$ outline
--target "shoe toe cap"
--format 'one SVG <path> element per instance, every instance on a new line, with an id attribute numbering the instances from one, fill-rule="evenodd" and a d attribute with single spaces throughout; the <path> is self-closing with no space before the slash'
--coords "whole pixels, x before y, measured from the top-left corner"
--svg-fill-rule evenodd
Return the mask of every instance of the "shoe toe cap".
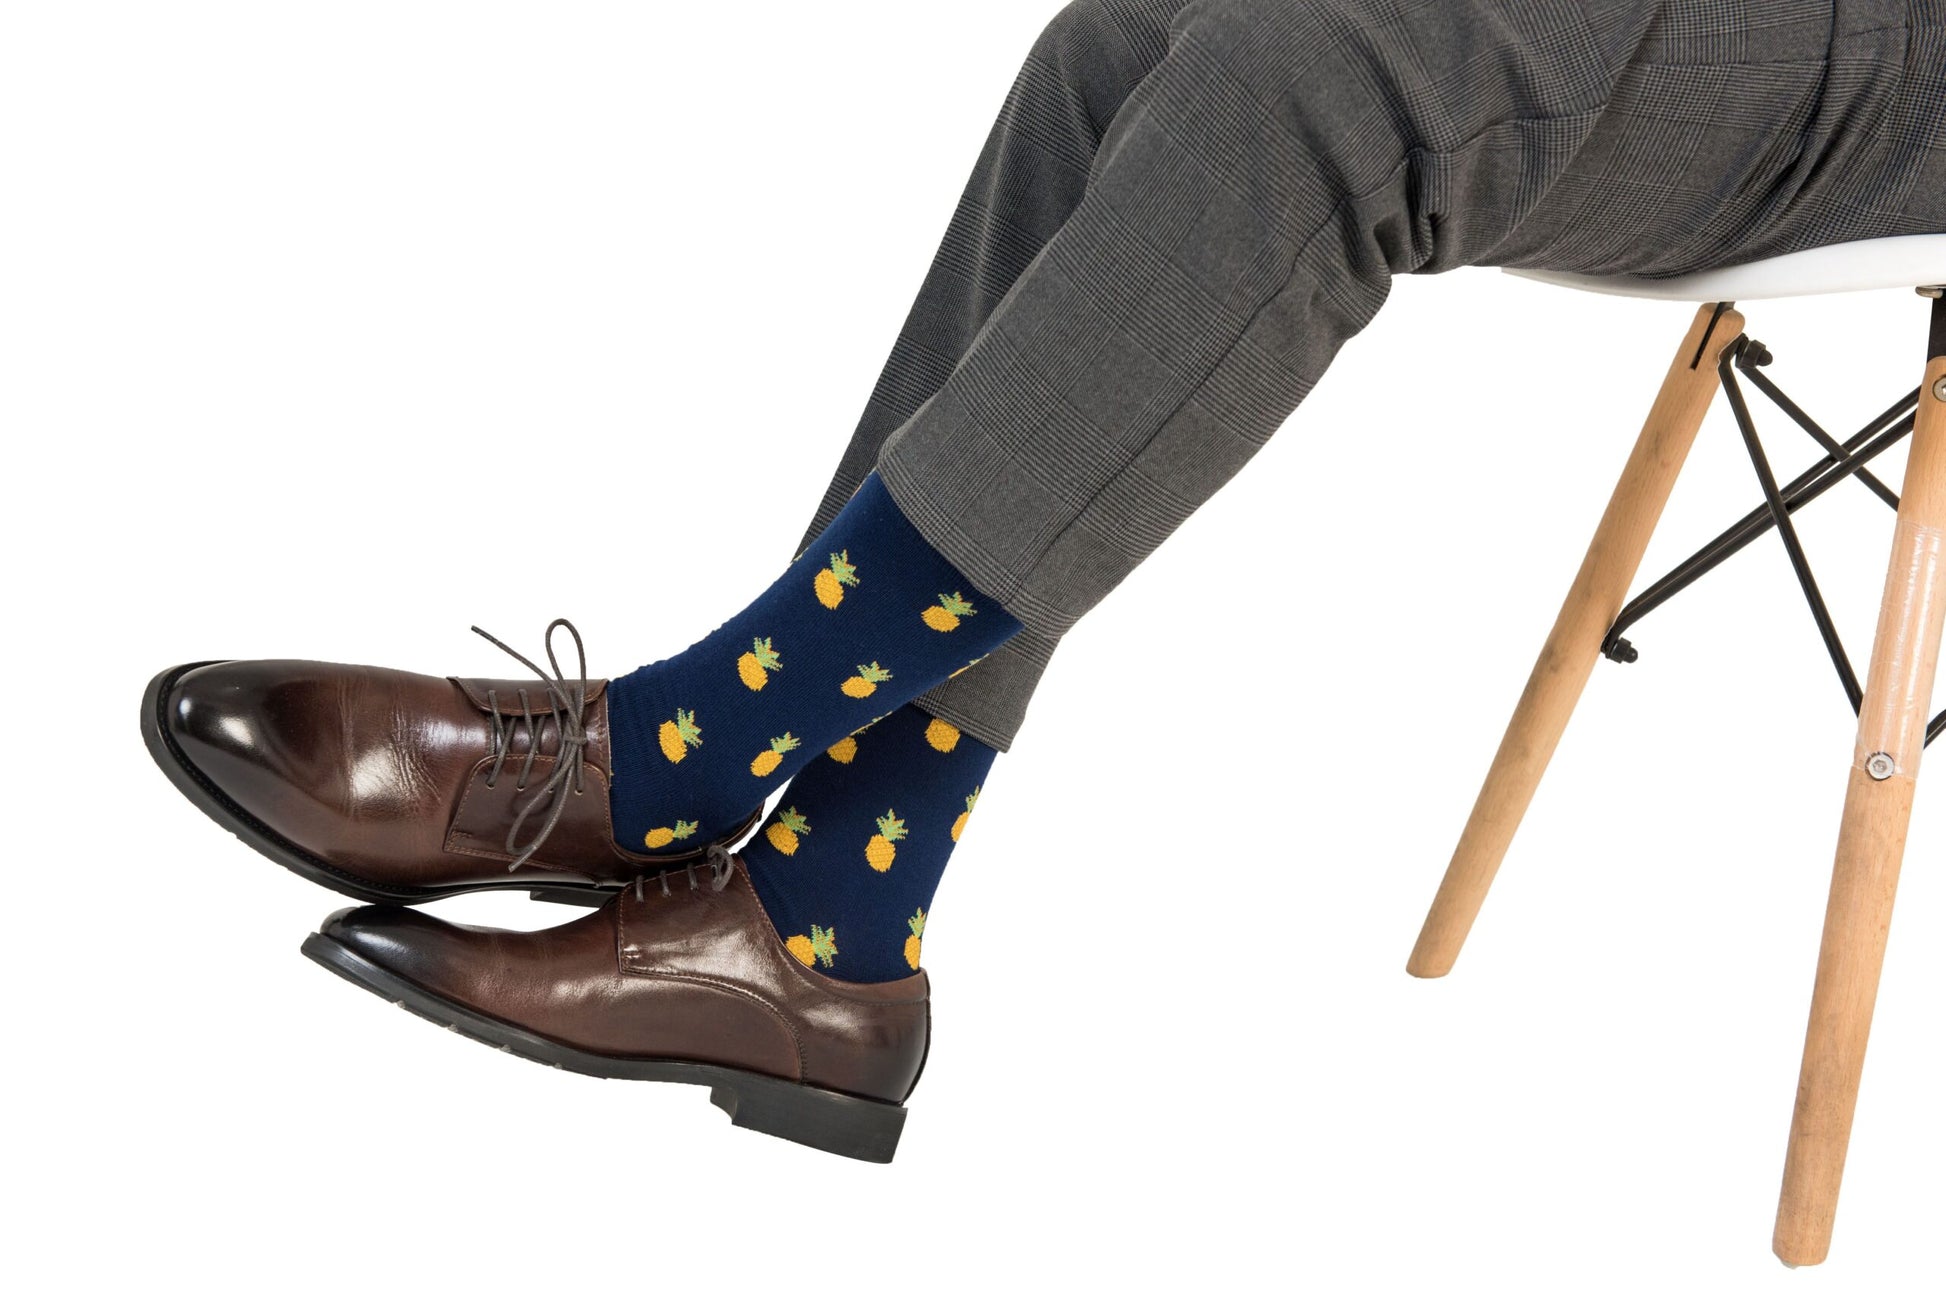
<path id="1" fill-rule="evenodd" d="M 421 852 L 445 827 L 436 815 L 447 794 L 423 735 L 415 733 L 401 741 L 402 720 L 417 717 L 417 694 L 407 699 L 392 678 L 414 685 L 419 679 L 377 670 L 292 660 L 253 660 L 212 663 L 182 670 L 161 694 L 157 716 L 175 767 L 293 845 L 341 867 L 370 874 L 401 852 Z M 395 832 L 401 828 L 423 832 L 407 843 Z"/>
<path id="2" fill-rule="evenodd" d="M 292 697 L 292 675 L 285 665 L 253 661 L 216 663 L 190 668 L 175 679 L 162 702 L 162 725 L 175 749 L 199 772 L 246 805 L 258 802 L 267 787 L 288 781 L 292 759 L 300 754 L 292 732 L 307 719 L 303 699 Z"/>
<path id="3" fill-rule="evenodd" d="M 469 1010 L 566 1042 L 610 1050 L 613 1033 L 602 1028 L 614 1018 L 611 1002 L 623 992 L 616 962 L 617 937 L 612 912 L 603 908 L 551 929 L 528 932 L 454 924 L 409 907 L 383 904 L 343 909 L 329 916 L 305 951 L 321 962 L 381 995 L 414 1003 L 413 990 L 431 994 L 449 1009 Z"/>
<path id="4" fill-rule="evenodd" d="M 437 992 L 450 992 L 466 982 L 466 973 L 471 965 L 469 937 L 478 938 L 478 931 L 470 931 L 408 907 L 382 904 L 341 909 L 328 917 L 320 927 L 319 935 L 364 961 Z"/>

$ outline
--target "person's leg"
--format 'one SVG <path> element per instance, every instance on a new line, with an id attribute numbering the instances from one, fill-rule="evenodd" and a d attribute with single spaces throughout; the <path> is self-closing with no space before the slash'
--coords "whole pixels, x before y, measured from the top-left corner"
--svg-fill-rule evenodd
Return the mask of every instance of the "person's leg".
<path id="1" fill-rule="evenodd" d="M 1678 271 L 1805 243 L 1943 227 L 1937 165 L 1939 69 L 1912 64 L 1896 20 L 1831 33 L 1828 12 L 1797 6 L 1759 25 L 1647 0 L 1462 0 L 1436 5 L 1410 0 L 1196 0 L 1174 17 L 1168 53 L 1113 120 L 1081 203 L 1003 297 L 943 386 L 885 442 L 876 471 L 918 538 L 894 563 L 948 566 L 982 608 L 1056 639 L 1251 456 L 1383 300 L 1392 274 L 1514 258 L 1571 270 Z M 736 1122 L 872 1158 L 887 1158 L 928 1041 L 926 975 L 860 984 L 838 968 L 851 949 L 824 919 L 775 935 L 733 859 L 719 855 L 707 884 L 696 872 L 641 879 L 597 913 L 549 932 L 516 935 L 454 926 L 392 907 L 337 915 L 306 949 L 357 982 L 509 1049 L 595 1073 L 709 1082 Z M 911 843 L 874 819 L 866 844 L 803 881 L 820 897 L 895 879 Z M 915 620 L 912 604 L 897 602 L 856 635 Z M 1839 75 L 1824 62 L 1830 50 L 1865 61 Z M 791 839 L 764 837 L 789 862 Z"/>
<path id="2" fill-rule="evenodd" d="M 1017 634 L 856 738 L 845 738 L 823 754 L 790 731 L 773 738 L 796 747 L 756 761 L 773 785 L 802 760 L 810 761 L 764 830 L 743 850 L 749 872 L 773 922 L 808 953 L 813 936 L 842 935 L 820 943 L 820 965 L 850 979 L 890 979 L 907 973 L 934 890 L 997 751 L 1010 743 L 1055 645 L 1048 638 Z M 865 482 L 883 444 L 949 376 L 996 304 L 1081 200 L 1102 135 L 1129 93 L 1166 53 L 1168 24 L 1183 0 L 1078 0 L 1058 12 L 1029 50 L 979 156 L 920 289 L 801 545 L 815 563 L 837 543 L 818 541 Z M 745 809 L 750 781 L 735 742 L 709 737 L 723 761 L 684 762 L 686 779 L 663 784 L 694 791 L 649 814 L 644 845 L 651 851 L 717 834 Z M 748 661 L 748 679 L 765 688 L 782 656 L 774 634 L 743 643 L 739 634 L 716 639 Z M 898 870 L 882 880 L 844 871 L 873 837 L 897 848 Z M 763 703 L 719 682 L 711 696 L 752 709 Z M 788 685 L 793 671 L 784 666 L 775 680 Z"/>
<path id="3" fill-rule="evenodd" d="M 1269 0 L 1197 0 L 1175 15 L 1167 54 L 1114 118 L 1079 206 L 1004 296 L 944 385 L 886 442 L 877 465 L 886 488 L 950 573 L 1051 643 L 1232 474 L 1289 414 L 1341 345 L 1377 311 L 1394 273 L 1436 271 L 1502 254 L 1650 272 L 1779 240 L 1775 209 L 1746 203 L 1747 193 L 1772 194 L 1798 163 L 1802 127 L 1825 95 L 1818 63 L 1831 31 L 1817 20 L 1765 32 L 1781 70 L 1742 81 L 1695 73 L 1696 42 L 1646 4 L 1417 6 L 1362 0 L 1294 6 Z M 1589 239 L 1565 203 L 1543 205 L 1556 194 L 1597 197 L 1628 239 Z M 1669 120 L 1688 116 L 1688 155 L 1642 160 L 1644 140 L 1667 140 Z M 1766 111 L 1715 118 L 1708 109 L 1733 95 Z M 1848 160 L 1862 144 L 1841 131 L 1825 151 Z M 627 711 L 633 678 L 617 684 L 614 706 Z M 649 674 L 693 675 L 680 659 Z M 715 776 L 701 765 L 667 781 Z M 1584 151 L 1600 165 L 1574 171 Z"/>
<path id="4" fill-rule="evenodd" d="M 791 783 L 775 816 L 741 851 L 751 882 L 771 921 L 797 959 L 853 982 L 877 982 L 906 977 L 919 968 L 920 944 L 935 888 L 971 817 L 996 754 L 942 720 L 910 706 L 878 722 L 812 763 Z"/>
<path id="5" fill-rule="evenodd" d="M 1798 7 L 1758 24 L 1749 13 L 1673 12 L 1644 0 L 1609 0 L 1593 5 L 1537 5 L 1521 16 L 1457 5 L 1444 25 L 1473 31 L 1445 48 L 1483 50 L 1543 29 L 1566 31 L 1547 11 L 1584 10 L 1603 67 L 1636 35 L 1641 38 L 1614 77 L 1622 111 L 1605 113 L 1584 139 L 1569 121 L 1532 137 L 1564 164 L 1511 201 L 1532 211 L 1478 262 L 1597 273 L 1673 273 L 1844 240 L 1941 229 L 1939 114 L 1926 95 L 1939 84 L 1925 30 L 1902 0 L 1864 0 Z M 922 289 L 805 537 L 807 545 L 875 466 L 881 448 L 950 378 L 1000 299 L 1080 204 L 1102 139 L 1134 86 L 1161 60 L 1171 42 L 1210 6 L 1171 0 L 1081 0 L 1065 7 L 1036 42 L 987 143 Z M 1059 638 L 1029 626 L 979 666 L 923 696 L 919 705 L 1005 750 Z M 1366 30 L 1382 42 L 1393 5 L 1345 3 L 1312 3 L 1305 21 L 1326 35 Z M 1424 219 L 1443 221 L 1443 207 L 1461 196 L 1420 185 Z M 1267 101 L 1297 112 L 1303 89 L 1266 85 Z M 1411 269 L 1439 271 L 1460 263 L 1444 248 Z M 1564 72 L 1575 60 L 1563 51 L 1552 62 Z M 1836 74 L 1825 86 L 1826 53 Z"/>
<path id="6" fill-rule="evenodd" d="M 919 291 L 802 541 L 805 548 L 827 527 L 874 467 L 884 442 L 944 385 L 999 301 L 1081 202 L 1102 137 L 1129 94 L 1166 54 L 1170 22 L 1185 0 L 1076 0 L 1059 11 L 1033 43 L 994 122 Z M 915 706 L 954 724 L 991 749 L 1008 749 L 1056 645 L 1053 639 L 1025 631 L 995 650 L 978 666 L 925 693 Z"/>
<path id="7" fill-rule="evenodd" d="M 637 851 L 688 833 L 713 842 L 813 757 L 981 658 L 1016 632 L 1019 624 L 942 560 L 915 532 L 873 476 L 799 559 L 749 605 L 688 650 L 609 682 L 607 692 L 612 762 L 611 813 L 617 844 Z"/>
<path id="8" fill-rule="evenodd" d="M 966 251 L 949 239 L 818 517 L 834 517 L 887 423 L 912 406 L 882 457 L 886 481 L 924 531 L 953 534 L 953 546 L 1032 606 L 1040 600 L 991 556 L 1067 545 L 1046 569 L 1124 573 L 1283 420 L 1335 347 L 1376 309 L 1390 273 L 1489 248 L 1515 221 L 1598 115 L 1635 28 L 1626 5 L 1591 26 L 1577 6 L 1539 6 L 1511 30 L 1475 14 L 1390 16 L 1384 3 L 1295 5 L 1202 2 L 1177 11 L 1164 58 L 1114 116 L 1106 148 L 1093 150 L 1078 210 L 1062 221 L 1098 122 L 1064 134 L 1048 125 L 1072 118 L 1073 85 L 1042 66 L 1102 64 L 1111 70 L 1095 100 L 1110 105 L 1156 51 L 1153 33 L 1140 57 L 1074 57 L 1079 32 L 1100 32 L 1112 9 L 1092 3 L 1069 6 L 1030 59 L 1020 84 L 1060 83 L 1031 118 L 1002 121 L 988 154 L 1030 159 L 997 182 L 1055 181 L 1045 208 L 1012 202 L 998 218 L 1059 230 L 990 314 L 992 294 L 1009 273 L 1010 241 L 989 239 Z M 1002 682 L 1003 655 L 926 697 L 923 706 L 999 748 L 991 710 L 947 708 L 943 696 L 1019 708 L 1039 671 L 1033 655 Z M 1378 238 L 1430 224 L 1431 215 L 1396 212 L 1437 183 L 1474 185 L 1469 238 L 1444 251 L 1408 243 L 1387 250 Z M 1039 317 L 1041 344 L 1072 349 L 1036 377 L 1032 358 L 1004 373 L 1019 344 L 994 328 Z M 1113 529 L 1122 557 L 1090 555 L 1092 520 L 1067 533 L 1061 511 L 1084 502 Z M 654 770 L 677 805 L 697 800 L 699 779 L 722 774 L 711 762 Z M 1183 401 L 1226 358 L 1242 376 L 1218 409 Z M 617 787 L 618 839 L 627 844 L 651 794 L 622 780 Z M 1414 49 L 1507 51 L 1445 73 L 1422 66 Z M 1080 609 L 1027 617 L 1023 640 L 1050 647 Z M 1432 135 L 1458 142 L 1424 177 L 1409 178 L 1403 164 Z M 1264 338 L 1228 358 L 1235 337 L 1294 271 L 1293 287 L 1256 323 Z M 1002 271 L 952 291 L 968 251 L 992 255 Z M 1053 164 L 1013 140 L 1050 134 L 1063 143 Z M 1158 453 L 1117 482 L 1117 456 L 1148 444 Z M 623 714 L 648 678 L 636 673 L 610 695 Z M 981 406 L 1006 429 L 968 430 L 962 412 Z M 978 174 L 966 209 L 992 217 Z M 919 399 L 966 344 L 943 390 Z M 1296 260 L 1302 238 L 1321 285 Z M 927 477 L 956 500 L 928 499 Z M 1012 539 L 981 538 L 971 519 Z M 661 674 L 683 676 L 682 655 Z M 842 555 L 825 539 L 807 549 Z M 650 817 L 660 826 L 679 806 Z"/>
<path id="9" fill-rule="evenodd" d="M 842 542 L 815 559 L 832 591 L 830 610 L 801 608 L 813 621 L 754 627 L 748 639 L 719 640 L 720 660 L 694 678 L 702 694 L 642 703 L 641 677 L 616 690 L 638 704 L 611 716 L 606 682 L 565 678 L 549 644 L 550 671 L 521 658 L 543 681 L 466 680 L 331 665 L 238 662 L 177 665 L 152 681 L 144 707 L 144 733 L 161 767 L 199 808 L 304 877 L 359 897 L 407 900 L 533 882 L 556 896 L 595 896 L 638 873 L 693 864 L 739 838 L 759 799 L 837 727 L 857 724 L 858 696 L 872 700 L 867 718 L 928 687 L 925 717 L 965 726 L 961 760 L 1005 746 L 1052 643 L 1018 634 L 974 674 L 946 675 L 1002 638 L 989 633 L 1013 622 L 940 564 L 870 566 L 867 586 L 831 617 L 859 569 Z M 969 346 L 986 314 L 1078 200 L 1102 132 L 1128 92 L 1160 57 L 1177 0 L 1078 0 L 1059 13 L 1031 49 L 812 531 L 822 532 L 864 479 L 886 433 L 908 417 Z M 815 701 L 818 718 L 769 726 L 762 712 L 821 675 L 869 610 L 931 571 L 938 582 L 920 596 L 942 625 L 969 627 L 898 665 L 880 661 L 886 642 L 860 643 L 835 692 Z M 878 509 L 865 545 L 896 560 L 912 530 L 894 512 Z M 634 813 L 613 824 L 608 794 L 618 772 Z M 611 723 L 621 723 L 620 761 L 610 748 Z M 370 780 L 372 770 L 397 771 L 397 781 Z M 779 595 L 813 589 L 800 582 L 781 584 Z M 407 736 L 395 724 L 402 714 L 416 719 Z M 901 802 L 939 792 L 912 787 Z"/>
<path id="10" fill-rule="evenodd" d="M 996 310 L 948 383 L 887 443 L 877 467 L 897 503 L 931 544 L 1036 634 L 1058 638 L 1254 453 L 1384 300 L 1391 275 L 1506 260 L 1570 270 L 1670 273 L 1840 239 L 1937 228 L 1942 199 L 1916 190 L 1938 110 L 1899 97 L 1915 76 L 1897 6 L 1839 6 L 1841 76 L 1826 77 L 1834 10 L 1796 5 L 1758 24 L 1636 0 L 1579 3 L 1197 0 L 1175 16 L 1169 53 L 1112 123 L 1084 201 Z"/>

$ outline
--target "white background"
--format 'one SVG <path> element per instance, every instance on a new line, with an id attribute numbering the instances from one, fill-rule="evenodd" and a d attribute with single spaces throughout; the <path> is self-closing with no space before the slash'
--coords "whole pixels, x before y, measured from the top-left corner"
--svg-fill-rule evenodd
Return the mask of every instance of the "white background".
<path id="1" fill-rule="evenodd" d="M 927 938 L 938 1038 L 895 1165 L 866 1167 L 732 1129 L 697 1090 L 586 1080 L 494 1053 L 388 1007 L 300 959 L 296 945 L 339 900 L 253 855 L 178 798 L 140 746 L 136 699 L 152 672 L 193 657 L 307 656 L 466 674 L 508 670 L 470 621 L 531 649 L 547 618 L 572 615 L 607 675 L 686 645 L 766 582 L 795 546 L 1047 0 L 921 5 L 19 4 L 0 23 L 0 406 L 7 448 L 8 742 L 8 1288 L 15 1293 L 408 1294 L 1448 1293 L 1895 1296 L 1940 1293 L 1946 776 L 1922 787 L 1831 1263 L 1786 1273 L 1767 1248 L 1852 725 L 1772 538 L 1638 629 L 1639 665 L 1602 665 L 1455 975 L 1415 982 L 1401 965 L 1496 742 L 1689 310 L 1588 298 L 1479 271 L 1407 283 L 1267 452 L 1072 636 L 943 887 Z M 1925 304 L 1888 293 L 1751 308 L 1787 387 L 1847 432 L 1918 379 Z M 1848 485 L 1802 520 L 1861 663 L 1880 589 L 1890 512 Z M 1732 425 L 1718 408 L 1649 560 L 1657 574 L 1758 499 Z M 504 896 L 441 905 L 441 914 L 531 928 L 568 913 Z M 1770 419 L 1788 475 L 1810 444 Z"/>

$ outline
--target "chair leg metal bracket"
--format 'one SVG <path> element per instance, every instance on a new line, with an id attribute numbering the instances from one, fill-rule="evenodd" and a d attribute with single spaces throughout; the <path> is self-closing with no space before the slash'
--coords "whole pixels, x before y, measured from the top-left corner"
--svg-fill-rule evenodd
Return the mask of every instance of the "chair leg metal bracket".
<path id="1" fill-rule="evenodd" d="M 1718 366 L 1719 384 L 1727 397 L 1764 497 L 1762 503 L 1633 599 L 1623 609 L 1602 643 L 1603 655 L 1619 663 L 1634 663 L 1640 655 L 1625 633 L 1646 616 L 1767 533 L 1777 530 L 1853 712 L 1859 711 L 1864 691 L 1813 573 L 1792 516 L 1847 478 L 1856 481 L 1896 512 L 1901 498 L 1866 468 L 1872 461 L 1911 434 L 1922 391 L 1917 388 L 1841 443 L 1814 420 L 1760 369 L 1774 360 L 1765 346 L 1744 334 L 1722 353 Z M 1811 468 L 1781 487 L 1777 482 L 1739 379 L 1739 374 L 1822 448 L 1825 454 Z M 1928 745 L 1946 731 L 1946 710 L 1930 722 L 1926 737 Z"/>

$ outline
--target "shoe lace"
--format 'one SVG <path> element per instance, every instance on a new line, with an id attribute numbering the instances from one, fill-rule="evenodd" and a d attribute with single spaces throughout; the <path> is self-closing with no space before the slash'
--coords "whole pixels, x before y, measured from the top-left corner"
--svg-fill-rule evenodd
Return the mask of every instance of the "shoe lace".
<path id="1" fill-rule="evenodd" d="M 721 843 L 711 845 L 705 852 L 710 869 L 710 888 L 712 892 L 721 892 L 729 883 L 735 868 L 735 859 Z M 669 881 L 671 877 L 679 873 L 686 875 L 690 891 L 695 891 L 701 887 L 693 861 L 681 868 L 680 872 L 674 869 L 658 873 L 652 876 L 638 875 L 633 886 L 637 902 L 645 900 L 645 880 L 653 879 L 659 886 L 663 897 L 674 896 Z"/>
<path id="2" fill-rule="evenodd" d="M 554 771 L 532 796 L 520 804 L 506 838 L 505 849 L 514 855 L 507 869 L 512 872 L 531 859 L 552 833 L 566 809 L 568 798 L 582 794 L 582 758 L 588 740 L 583 719 L 588 695 L 585 650 L 579 631 L 564 617 L 548 623 L 543 642 L 553 679 L 534 662 L 476 625 L 470 629 L 509 654 L 538 677 L 546 692 L 546 713 L 535 713 L 526 687 L 516 692 L 528 738 L 527 750 L 516 780 L 516 790 L 525 791 L 540 745 L 539 725 L 552 717 L 560 739 Z M 501 776 L 521 725 L 502 718 L 496 690 L 488 689 L 487 698 L 493 729 L 491 740 L 494 762 L 485 783 L 492 789 Z M 553 645 L 554 632 L 564 627 L 574 641 L 579 668 L 571 686 L 560 667 Z M 520 831 L 531 815 L 545 803 L 547 810 L 539 829 L 524 847 L 517 846 Z"/>

